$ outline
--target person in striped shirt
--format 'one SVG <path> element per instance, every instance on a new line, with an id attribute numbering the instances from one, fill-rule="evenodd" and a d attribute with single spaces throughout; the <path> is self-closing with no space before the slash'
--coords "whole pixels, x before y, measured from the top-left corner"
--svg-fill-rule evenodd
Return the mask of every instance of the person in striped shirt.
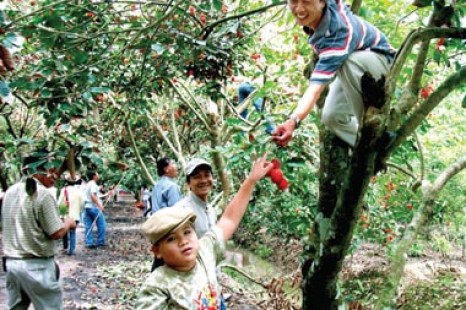
<path id="1" fill-rule="evenodd" d="M 292 138 L 294 130 L 299 127 L 300 123 L 311 111 L 325 88 L 329 84 L 329 91 L 322 111 L 321 120 L 326 127 L 353 148 L 357 143 L 358 132 L 364 111 L 361 88 L 361 78 L 364 73 L 368 72 L 376 79 L 387 73 L 394 59 L 396 51 L 392 48 L 384 34 L 374 26 L 352 13 L 342 0 L 288 0 L 288 5 L 296 21 L 309 36 L 308 41 L 318 58 L 311 75 L 309 85 L 294 111 L 289 116 L 287 120 L 276 128 L 272 135 L 273 141 L 280 146 L 286 146 Z"/>
<path id="2" fill-rule="evenodd" d="M 24 162 L 25 172 L 29 175 L 10 187 L 6 192 L 3 203 L 2 225 L 3 231 L 3 266 L 6 272 L 6 285 L 8 298 L 7 309 L 27 309 L 32 302 L 35 309 L 49 309 L 54 310 L 63 309 L 61 283 L 59 279 L 59 269 L 54 259 L 55 251 L 55 240 L 61 239 L 69 230 L 76 228 L 75 219 L 67 218 L 62 222 L 59 216 L 56 200 L 47 189 L 53 186 L 58 176 L 54 169 L 47 168 L 47 155 L 30 155 Z M 41 162 L 34 172 L 30 170 L 37 162 Z M 47 151 L 41 151 L 42 154 Z"/>

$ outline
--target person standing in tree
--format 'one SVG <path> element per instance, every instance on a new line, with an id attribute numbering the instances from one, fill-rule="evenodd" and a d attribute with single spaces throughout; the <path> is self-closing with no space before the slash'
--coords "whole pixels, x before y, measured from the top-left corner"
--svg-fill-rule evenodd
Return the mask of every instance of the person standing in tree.
<path id="1" fill-rule="evenodd" d="M 289 115 L 287 120 L 276 128 L 272 135 L 274 142 L 280 146 L 286 146 L 292 138 L 294 131 L 312 110 L 326 86 L 330 84 L 329 91 L 322 111 L 321 120 L 327 128 L 353 148 L 357 143 L 358 133 L 364 111 L 361 88 L 361 78 L 367 71 L 376 79 L 387 73 L 395 55 L 395 51 L 389 43 L 386 37 L 379 29 L 352 13 L 342 0 L 288 0 L 288 5 L 296 21 L 309 36 L 308 41 L 313 48 L 318 58 L 310 78 L 309 86 L 293 112 Z"/>
<path id="2" fill-rule="evenodd" d="M 48 161 L 44 161 L 49 155 L 42 155 L 48 151 L 42 150 L 35 155 L 25 158 L 23 171 L 29 175 L 8 189 L 4 197 L 2 215 L 3 241 L 3 266 L 6 273 L 6 286 L 8 298 L 7 309 L 28 309 L 31 302 L 35 309 L 49 309 L 54 310 L 63 309 L 61 284 L 59 280 L 59 269 L 54 259 L 55 251 L 55 240 L 61 239 L 71 229 L 75 229 L 76 225 L 75 220 L 71 218 L 67 218 L 62 222 L 59 215 L 56 200 L 47 189 L 53 186 L 58 176 L 55 170 L 47 168 Z M 39 161 L 43 162 L 33 172 L 31 166 Z"/>

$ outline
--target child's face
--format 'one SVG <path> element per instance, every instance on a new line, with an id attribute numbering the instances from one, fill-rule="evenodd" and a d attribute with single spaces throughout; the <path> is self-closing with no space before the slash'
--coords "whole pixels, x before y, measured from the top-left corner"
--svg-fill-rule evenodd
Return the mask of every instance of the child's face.
<path id="1" fill-rule="evenodd" d="M 158 244 L 153 246 L 153 250 L 158 259 L 162 258 L 164 260 L 165 264 L 174 269 L 180 271 L 189 271 L 196 265 L 196 258 L 198 251 L 198 239 L 194 229 L 190 223 L 186 223 L 181 227 L 163 238 Z"/>

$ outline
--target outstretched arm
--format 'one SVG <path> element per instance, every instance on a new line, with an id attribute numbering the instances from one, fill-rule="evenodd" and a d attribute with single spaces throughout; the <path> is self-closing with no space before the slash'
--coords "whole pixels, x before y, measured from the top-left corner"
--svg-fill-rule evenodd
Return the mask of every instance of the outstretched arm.
<path id="1" fill-rule="evenodd" d="M 300 120 L 304 120 L 314 107 L 322 92 L 325 88 L 325 84 L 311 83 L 302 97 L 299 101 L 297 106 L 293 113 L 297 115 Z M 288 119 L 284 123 L 280 124 L 272 134 L 272 138 L 277 145 L 284 147 L 291 141 L 296 125 L 294 120 Z"/>
<path id="2" fill-rule="evenodd" d="M 227 206 L 223 214 L 217 223 L 217 227 L 221 229 L 223 233 L 224 241 L 229 240 L 238 227 L 246 211 L 250 197 L 257 182 L 264 177 L 273 166 L 271 163 L 266 161 L 266 154 L 255 161 L 249 175 L 242 183 L 238 192 Z"/>

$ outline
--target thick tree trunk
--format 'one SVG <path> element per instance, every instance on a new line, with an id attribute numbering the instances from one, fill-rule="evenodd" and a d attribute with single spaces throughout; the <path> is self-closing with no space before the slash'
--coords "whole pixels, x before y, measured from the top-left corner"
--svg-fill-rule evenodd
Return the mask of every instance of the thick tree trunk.
<path id="1" fill-rule="evenodd" d="M 303 309 L 307 310 L 322 309 L 329 310 L 338 309 L 340 302 L 337 295 L 337 286 L 338 276 L 351 243 L 354 228 L 359 217 L 363 198 L 370 180 L 374 173 L 374 164 L 377 154 L 377 141 L 381 136 L 385 121 L 382 109 L 367 106 L 360 140 L 356 148 L 351 150 L 347 145 L 326 133 L 323 138 L 323 151 L 321 155 L 319 213 L 316 218 L 316 230 L 317 238 L 313 239 L 314 243 L 307 246 L 304 251 L 303 276 Z M 377 85 L 372 78 L 371 85 Z M 366 98 L 375 103 L 374 98 Z M 372 94 L 378 93 L 372 89 Z M 383 82 L 378 84 L 383 86 Z"/>

